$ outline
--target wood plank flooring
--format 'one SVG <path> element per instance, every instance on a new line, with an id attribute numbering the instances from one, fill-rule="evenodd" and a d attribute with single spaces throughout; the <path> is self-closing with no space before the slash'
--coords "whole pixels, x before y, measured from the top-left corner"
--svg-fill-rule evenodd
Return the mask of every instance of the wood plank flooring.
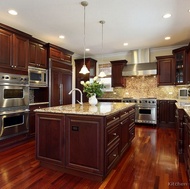
<path id="1" fill-rule="evenodd" d="M 39 162 L 35 158 L 35 141 L 32 141 L 5 151 L 0 153 L 0 189 L 168 189 L 172 188 L 183 189 L 189 188 L 189 183 L 188 183 L 185 171 L 184 164 L 179 163 L 176 151 L 176 137 L 174 129 L 166 128 L 164 129 L 147 126 L 147 127 L 138 125 L 136 128 L 136 135 L 130 148 L 121 161 L 102 183 L 85 179 L 67 174 L 50 170 L 39 166 Z"/>

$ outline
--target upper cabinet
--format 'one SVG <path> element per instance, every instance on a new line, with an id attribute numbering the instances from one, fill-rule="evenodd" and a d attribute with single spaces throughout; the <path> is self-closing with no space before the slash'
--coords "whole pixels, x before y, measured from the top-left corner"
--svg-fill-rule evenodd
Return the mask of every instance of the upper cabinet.
<path id="1" fill-rule="evenodd" d="M 71 65 L 72 61 L 72 58 L 73 52 L 70 51 L 54 45 L 50 44 L 48 44 L 49 50 L 49 55 L 48 53 L 49 58 L 56 60 L 61 61 L 65 63 L 70 63 Z"/>
<path id="2" fill-rule="evenodd" d="M 83 74 L 79 73 L 84 63 L 84 59 L 75 59 L 76 75 L 76 88 L 79 88 L 82 92 L 83 90 L 83 86 L 79 83 L 82 81 L 87 81 L 95 77 L 96 75 L 96 65 L 97 61 L 91 58 L 86 58 L 85 61 L 86 66 L 90 72 L 89 74 Z M 87 102 L 88 101 L 88 97 L 87 99 L 86 94 L 84 94 L 83 97 L 83 102 Z M 76 100 L 79 100 L 80 102 L 80 97 L 78 93 L 76 95 Z"/>
<path id="3" fill-rule="evenodd" d="M 122 71 L 124 67 L 127 63 L 127 60 L 117 60 L 115 61 L 110 61 L 112 65 L 112 87 L 125 87 L 126 85 L 126 81 L 124 77 L 122 75 Z"/>
<path id="4" fill-rule="evenodd" d="M 3 71 L 12 72 L 10 71 L 14 69 L 14 70 L 22 72 L 23 71 L 27 71 L 28 67 L 28 55 L 29 43 L 29 39 L 31 36 L 27 34 L 9 27 L 2 24 L 0 24 L 0 67 L 5 70 Z"/>
<path id="5" fill-rule="evenodd" d="M 174 72 L 175 66 L 174 57 L 173 55 L 170 55 L 166 56 L 160 56 L 156 57 L 157 61 L 157 66 L 158 74 L 157 72 L 158 76 L 157 78 L 158 82 L 158 86 L 169 85 L 174 85 L 175 79 L 174 73 L 176 72 Z"/>
<path id="6" fill-rule="evenodd" d="M 176 85 L 185 84 L 189 84 L 190 82 L 189 74 L 190 68 L 189 70 L 190 66 L 189 67 L 190 63 L 190 62 L 187 61 L 187 54 L 186 49 L 187 51 L 187 46 L 183 47 L 182 47 L 178 49 L 173 50 L 173 54 L 175 59 L 175 83 Z"/>
<path id="7" fill-rule="evenodd" d="M 190 73 L 189 75 L 190 69 L 190 57 L 189 53 L 190 55 L 189 49 L 190 44 L 187 46 L 185 46 L 178 49 L 173 50 L 173 53 L 175 57 L 175 62 L 176 66 L 175 70 L 176 78 L 175 83 L 176 85 L 185 84 L 190 84 Z"/>
<path id="8" fill-rule="evenodd" d="M 48 64 L 47 63 L 47 48 L 45 43 L 37 39 L 32 38 L 29 43 L 29 65 L 31 66 L 44 68 L 46 69 Z"/>

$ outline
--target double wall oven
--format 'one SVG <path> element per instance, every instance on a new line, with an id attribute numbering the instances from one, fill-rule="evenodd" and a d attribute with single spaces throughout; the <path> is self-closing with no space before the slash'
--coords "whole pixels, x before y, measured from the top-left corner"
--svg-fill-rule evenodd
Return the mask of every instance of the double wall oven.
<path id="1" fill-rule="evenodd" d="M 18 75 L 12 74 L 0 73 L 0 140 L 3 140 L 18 135 L 25 133 L 27 133 L 29 129 L 28 127 L 29 107 L 29 90 L 28 79 L 28 75 Z"/>

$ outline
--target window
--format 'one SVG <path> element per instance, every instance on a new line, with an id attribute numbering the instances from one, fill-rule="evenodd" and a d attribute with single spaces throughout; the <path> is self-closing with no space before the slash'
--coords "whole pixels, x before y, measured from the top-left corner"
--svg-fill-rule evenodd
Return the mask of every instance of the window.
<path id="1" fill-rule="evenodd" d="M 106 77 L 100 78 L 100 81 L 107 87 L 102 91 L 113 91 L 113 87 L 112 89 L 111 84 L 112 80 L 111 82 L 111 76 L 112 70 L 111 70 L 112 68 L 111 63 L 107 63 L 103 64 L 98 64 L 98 68 L 99 72 L 98 72 L 99 74 L 102 70 L 106 75 Z"/>

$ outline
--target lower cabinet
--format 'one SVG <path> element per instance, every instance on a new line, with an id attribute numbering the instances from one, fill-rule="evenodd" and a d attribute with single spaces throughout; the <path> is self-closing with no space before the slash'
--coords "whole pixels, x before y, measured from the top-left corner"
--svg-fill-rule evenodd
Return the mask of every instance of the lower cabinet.
<path id="1" fill-rule="evenodd" d="M 36 109 L 48 107 L 48 104 L 42 104 L 40 105 L 30 105 L 29 107 L 30 111 L 29 116 L 29 136 L 34 136 L 35 134 L 35 114 L 34 110 Z"/>
<path id="2" fill-rule="evenodd" d="M 65 143 L 64 145 L 65 137 L 65 127 L 64 122 L 65 116 L 61 114 L 51 114 L 45 113 L 47 114 L 41 114 L 37 116 L 36 117 L 36 134 L 37 132 L 36 139 L 36 155 L 37 159 L 46 164 L 56 165 L 60 166 L 64 166 L 65 164 Z"/>
<path id="3" fill-rule="evenodd" d="M 67 114 L 41 113 L 36 113 L 36 143 L 37 149 L 36 155 L 38 160 L 40 160 L 41 165 L 58 170 L 60 170 L 75 175 L 100 181 L 104 179 L 119 161 L 130 145 L 132 140 L 134 137 L 134 114 L 135 110 L 133 106 L 127 108 L 107 116 L 72 114 Z"/>
<path id="4" fill-rule="evenodd" d="M 190 118 L 186 113 L 184 116 L 184 158 L 185 166 L 187 173 L 189 183 L 190 181 Z"/>
<path id="5" fill-rule="evenodd" d="M 175 105 L 176 101 L 174 100 L 159 100 L 158 103 L 158 114 L 159 114 L 158 118 L 158 122 L 159 126 L 168 127 L 175 127 Z"/>

